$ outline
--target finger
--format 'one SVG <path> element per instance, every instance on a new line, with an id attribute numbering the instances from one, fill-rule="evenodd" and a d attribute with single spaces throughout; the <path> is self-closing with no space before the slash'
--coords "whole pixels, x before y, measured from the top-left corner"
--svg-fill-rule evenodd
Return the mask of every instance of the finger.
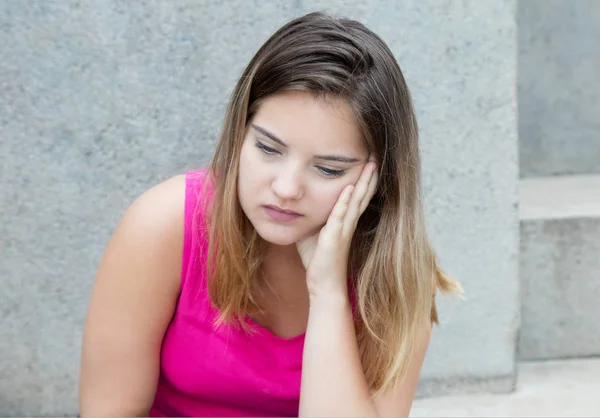
<path id="1" fill-rule="evenodd" d="M 369 162 L 365 166 L 357 183 L 345 218 L 346 223 L 350 226 L 355 223 L 362 212 L 360 210 L 362 203 L 365 199 L 369 184 L 375 169 L 375 163 Z"/>
<path id="2" fill-rule="evenodd" d="M 344 188 L 342 192 L 330 214 L 325 228 L 339 230 L 343 224 L 346 213 L 348 209 L 355 186 L 349 185 Z"/>
<path id="3" fill-rule="evenodd" d="M 365 198 L 362 200 L 359 212 L 359 218 L 366 209 L 375 194 L 377 189 L 379 176 L 376 169 L 370 180 L 366 194 Z"/>
<path id="4" fill-rule="evenodd" d="M 377 180 L 377 167 L 375 163 L 369 163 L 373 166 L 367 170 L 370 170 L 365 183 L 364 190 L 365 191 L 361 190 L 361 196 L 359 205 L 359 209 L 362 207 L 365 202 L 368 203 L 372 197 L 369 193 L 373 183 L 373 179 Z M 358 217 L 362 214 L 362 210 L 359 210 Z"/>

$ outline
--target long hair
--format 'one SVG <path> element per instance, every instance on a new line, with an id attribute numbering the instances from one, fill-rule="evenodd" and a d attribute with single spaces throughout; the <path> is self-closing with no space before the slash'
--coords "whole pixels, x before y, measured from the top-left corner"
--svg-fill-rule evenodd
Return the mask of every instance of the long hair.
<path id="1" fill-rule="evenodd" d="M 379 162 L 379 184 L 375 195 L 359 221 L 351 245 L 348 269 L 352 278 L 351 285 L 357 301 L 357 338 L 363 369 L 368 383 L 375 394 L 380 393 L 405 375 L 415 348 L 414 343 L 423 326 L 438 322 L 435 300 L 436 289 L 452 293 L 460 292 L 460 285 L 444 274 L 437 264 L 437 257 L 427 237 L 422 207 L 418 129 L 410 94 L 400 68 L 386 44 L 374 33 L 357 21 L 333 18 L 321 13 L 311 13 L 288 22 L 265 42 L 247 66 L 233 91 L 211 165 L 214 193 L 210 214 L 209 260 L 207 264 L 208 290 L 211 301 L 220 311 L 219 322 L 235 323 L 249 330 L 244 318 L 262 310 L 258 296 L 266 286 L 260 275 L 266 246 L 245 216 L 237 197 L 238 166 L 241 148 L 247 125 L 263 98 L 287 90 L 309 91 L 319 96 L 344 99 L 352 107 L 367 149 Z"/>

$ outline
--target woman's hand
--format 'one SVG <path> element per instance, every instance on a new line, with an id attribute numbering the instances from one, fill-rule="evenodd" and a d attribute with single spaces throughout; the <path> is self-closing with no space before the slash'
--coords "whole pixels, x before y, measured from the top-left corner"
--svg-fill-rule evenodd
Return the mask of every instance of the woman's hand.
<path id="1" fill-rule="evenodd" d="M 317 233 L 296 243 L 297 248 L 305 268 L 309 294 L 314 295 L 321 292 L 343 292 L 347 296 L 347 265 L 351 241 L 359 219 L 375 193 L 377 184 L 376 163 L 370 158 L 356 184 L 346 186 L 342 191 L 327 220 L 326 225 Z"/>

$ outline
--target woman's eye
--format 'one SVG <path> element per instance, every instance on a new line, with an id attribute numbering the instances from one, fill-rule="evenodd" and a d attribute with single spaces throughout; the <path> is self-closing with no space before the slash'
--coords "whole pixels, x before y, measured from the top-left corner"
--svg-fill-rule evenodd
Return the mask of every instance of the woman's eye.
<path id="1" fill-rule="evenodd" d="M 267 146 L 259 141 L 255 141 L 255 146 L 261 150 L 264 154 L 271 155 L 276 155 L 280 153 L 275 149 L 268 146 Z"/>
<path id="2" fill-rule="evenodd" d="M 337 170 L 329 169 L 322 167 L 317 167 L 319 171 L 320 171 L 325 175 L 331 177 L 337 177 L 341 176 L 345 174 L 345 170 Z"/>

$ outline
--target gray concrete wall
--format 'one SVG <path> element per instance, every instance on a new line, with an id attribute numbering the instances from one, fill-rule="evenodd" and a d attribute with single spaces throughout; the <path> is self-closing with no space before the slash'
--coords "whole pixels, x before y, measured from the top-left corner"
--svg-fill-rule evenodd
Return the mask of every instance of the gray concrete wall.
<path id="1" fill-rule="evenodd" d="M 318 1 L 212 2 L 150 0 L 135 2 L 114 1 L 6 0 L 0 4 L 0 110 L 0 309 L 0 415 L 54 415 L 75 413 L 82 322 L 96 266 L 107 239 L 123 211 L 137 194 L 164 178 L 204 164 L 212 151 L 228 95 L 244 66 L 268 35 L 290 18 L 322 6 Z M 422 129 L 424 189 L 431 234 L 445 268 L 465 285 L 467 302 L 441 302 L 442 327 L 436 331 L 423 372 L 420 395 L 478 388 L 507 391 L 512 384 L 518 311 L 516 183 L 518 175 L 514 86 L 516 82 L 515 1 L 404 1 L 333 1 L 327 10 L 365 21 L 388 42 L 401 63 L 414 96 Z"/>
<path id="2" fill-rule="evenodd" d="M 600 174 L 600 3 L 596 0 L 520 0 L 518 4 L 519 50 L 518 64 L 520 163 L 521 177 L 530 177 L 563 174 Z"/>
<path id="3" fill-rule="evenodd" d="M 504 391 L 512 389 L 514 376 L 514 358 L 516 335 L 519 326 L 518 275 L 518 228 L 517 201 L 518 155 L 516 125 L 516 52 L 515 3 L 511 1 L 484 2 L 464 1 L 411 1 L 395 7 L 396 1 L 383 2 L 366 19 L 386 40 L 401 64 L 415 100 L 421 129 L 424 193 L 432 239 L 440 254 L 442 265 L 465 286 L 467 301 L 459 302 L 438 298 L 442 311 L 442 326 L 436 329 L 423 370 L 419 396 L 470 391 Z"/>

